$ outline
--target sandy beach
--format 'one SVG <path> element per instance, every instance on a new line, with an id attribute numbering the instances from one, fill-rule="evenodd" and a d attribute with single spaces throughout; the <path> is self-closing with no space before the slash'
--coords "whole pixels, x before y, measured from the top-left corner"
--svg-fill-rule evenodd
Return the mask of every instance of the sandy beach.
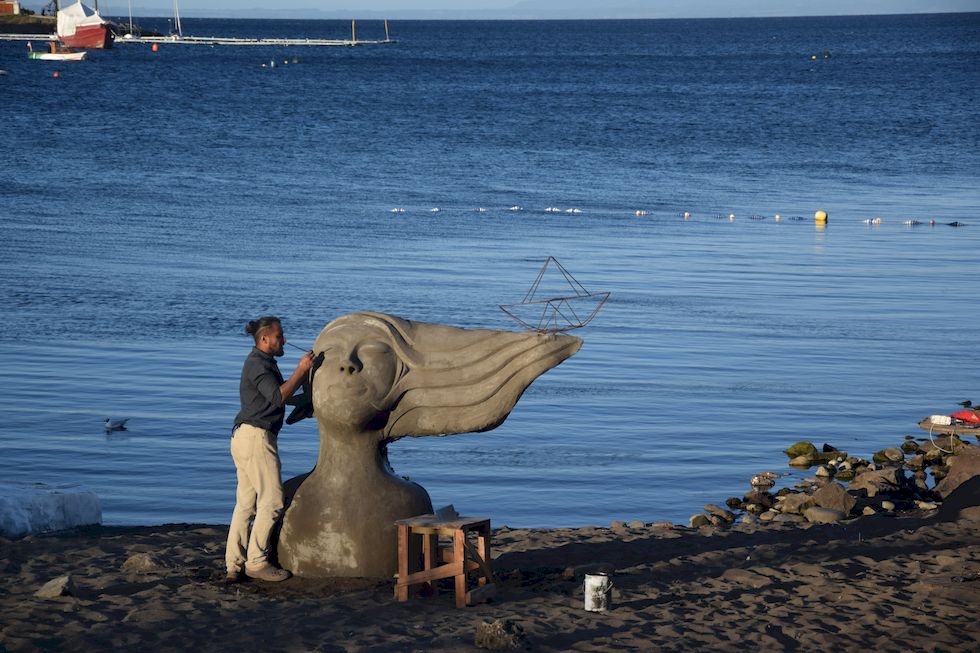
<path id="1" fill-rule="evenodd" d="M 693 529 L 665 523 L 633 527 L 532 530 L 500 528 L 494 531 L 494 564 L 499 595 L 488 604 L 455 609 L 451 589 L 398 604 L 393 598 L 393 581 L 292 579 L 276 586 L 255 581 L 227 585 L 223 578 L 224 526 L 179 524 L 139 528 L 94 527 L 0 542 L 0 651 L 152 650 L 157 651 L 475 651 L 475 630 L 480 623 L 503 620 L 522 650 L 553 651 L 665 650 L 674 651 L 783 650 L 967 651 L 980 639 L 975 610 L 980 601 L 980 507 L 958 511 L 914 511 L 869 517 L 835 525 L 754 524 Z M 583 574 L 598 565 L 614 569 L 612 608 L 603 614 L 583 610 Z M 46 582 L 70 574 L 72 594 L 44 599 L 34 595 Z"/>

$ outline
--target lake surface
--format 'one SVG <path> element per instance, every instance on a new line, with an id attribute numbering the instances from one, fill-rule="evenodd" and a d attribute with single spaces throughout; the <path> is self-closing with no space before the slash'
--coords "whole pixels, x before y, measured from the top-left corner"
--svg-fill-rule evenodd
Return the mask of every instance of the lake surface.
<path id="1" fill-rule="evenodd" d="M 980 400 L 977 309 L 980 284 L 980 14 L 922 16 L 672 21 L 392 22 L 394 45 L 354 48 L 161 46 L 121 45 L 73 65 L 26 60 L 23 43 L 0 41 L 0 153 L 0 300 L 8 333 L 0 355 L 0 479 L 83 484 L 100 494 L 106 523 L 227 522 L 234 502 L 234 468 L 227 449 L 240 368 L 250 346 L 243 323 L 261 314 L 278 313 L 292 342 L 307 347 L 330 319 L 361 308 L 464 327 L 518 329 L 496 306 L 521 300 L 547 256 L 555 256 L 587 289 L 611 291 L 611 300 L 581 335 L 583 350 L 533 384 L 502 427 L 487 433 L 400 440 L 389 451 L 394 470 L 425 485 L 435 502 L 513 526 L 573 526 L 629 519 L 684 521 L 705 504 L 742 494 L 752 473 L 788 470 L 782 449 L 802 438 L 862 455 L 899 443 L 926 414 L 951 412 L 964 399 Z M 186 34 L 344 38 L 350 25 L 339 21 L 187 21 Z M 318 446 L 316 425 L 309 419 L 280 435 L 284 478 L 312 468 Z M 129 430 L 106 435 L 101 426 L 106 417 L 130 417 Z M 380 22 L 357 23 L 360 38 L 382 37 Z M 299 353 L 289 350 L 279 365 L 289 374 Z M 831 214 L 826 229 L 812 221 L 818 208 Z M 580 208 L 581 214 L 545 213 L 545 207 Z"/>

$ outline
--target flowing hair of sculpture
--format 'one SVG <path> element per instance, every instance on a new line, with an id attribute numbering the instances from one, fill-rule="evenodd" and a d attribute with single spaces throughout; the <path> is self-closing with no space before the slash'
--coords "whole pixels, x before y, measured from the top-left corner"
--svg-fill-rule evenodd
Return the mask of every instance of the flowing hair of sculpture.
<path id="1" fill-rule="evenodd" d="M 543 333 L 561 332 L 584 327 L 593 319 L 609 298 L 610 291 L 590 292 L 553 256 L 549 256 L 522 301 L 518 303 L 498 305 L 502 311 L 527 329 Z M 541 284 L 552 262 L 574 294 L 537 299 Z"/>

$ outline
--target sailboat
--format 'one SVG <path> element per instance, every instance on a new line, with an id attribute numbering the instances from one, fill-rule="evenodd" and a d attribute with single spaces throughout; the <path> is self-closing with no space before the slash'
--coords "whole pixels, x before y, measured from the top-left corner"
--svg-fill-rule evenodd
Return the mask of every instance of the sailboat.
<path id="1" fill-rule="evenodd" d="M 57 17 L 57 35 L 60 41 L 68 47 L 91 49 L 107 49 L 113 47 L 114 37 L 110 22 L 99 16 L 97 0 L 94 9 L 85 5 L 80 1 L 61 9 L 60 1 L 56 1 Z"/>
<path id="2" fill-rule="evenodd" d="M 179 8 L 178 1 L 174 0 L 174 26 L 175 32 L 171 33 L 171 38 L 178 39 L 182 37 L 182 30 L 180 17 L 179 12 Z"/>
<path id="3" fill-rule="evenodd" d="M 128 32 L 122 35 L 122 39 L 131 39 L 135 37 L 132 10 L 132 0 L 128 0 L 129 20 L 129 25 Z"/>

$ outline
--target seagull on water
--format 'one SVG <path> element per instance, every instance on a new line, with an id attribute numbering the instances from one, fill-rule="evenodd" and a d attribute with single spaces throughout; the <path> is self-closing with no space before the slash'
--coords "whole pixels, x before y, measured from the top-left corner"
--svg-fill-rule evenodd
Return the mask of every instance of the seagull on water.
<path id="1" fill-rule="evenodd" d="M 129 419 L 130 418 L 118 419 L 106 418 L 105 423 L 105 429 L 107 432 L 112 431 L 122 431 L 127 430 L 125 426 Z"/>

